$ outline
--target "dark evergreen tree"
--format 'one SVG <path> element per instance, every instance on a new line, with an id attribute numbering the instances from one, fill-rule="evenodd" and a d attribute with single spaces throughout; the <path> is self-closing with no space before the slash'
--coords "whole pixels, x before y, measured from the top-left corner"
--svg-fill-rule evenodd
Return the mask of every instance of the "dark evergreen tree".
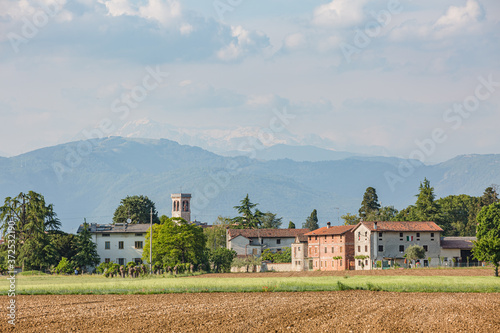
<path id="1" fill-rule="evenodd" d="M 377 217 L 380 207 L 380 203 L 379 203 L 375 188 L 371 187 L 368 187 L 365 192 L 362 200 L 361 207 L 358 212 L 359 212 L 359 217 L 364 220 L 377 220 L 376 215 Z"/>
<path id="2" fill-rule="evenodd" d="M 85 222 L 79 235 L 78 236 L 76 244 L 76 254 L 73 259 L 73 260 L 77 267 L 78 267 L 85 271 L 89 267 L 94 267 L 98 265 L 100 261 L 100 258 L 97 252 L 97 245 L 92 241 L 92 237 L 89 229 L 89 225 Z"/>
<path id="3" fill-rule="evenodd" d="M 317 213 L 317 211 L 318 210 L 314 209 L 311 214 L 306 220 L 306 221 L 303 226 L 303 227 L 308 229 L 312 231 L 313 230 L 315 230 L 319 228 Z"/>

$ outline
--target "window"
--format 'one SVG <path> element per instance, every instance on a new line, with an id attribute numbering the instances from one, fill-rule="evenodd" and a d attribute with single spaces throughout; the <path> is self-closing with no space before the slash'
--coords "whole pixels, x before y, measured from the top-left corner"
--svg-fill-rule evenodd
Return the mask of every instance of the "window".
<path id="1" fill-rule="evenodd" d="M 365 252 L 368 252 L 368 247 L 369 246 L 365 245 Z"/>
<path id="2" fill-rule="evenodd" d="M 104 262 L 106 263 L 110 263 L 110 258 L 105 258 Z"/>
<path id="3" fill-rule="evenodd" d="M 252 249 L 252 253 L 255 257 L 257 254 L 257 249 Z"/>
<path id="4" fill-rule="evenodd" d="M 276 242 L 276 244 L 281 244 L 281 239 L 277 239 Z"/>
<path id="5" fill-rule="evenodd" d="M 105 244 L 105 249 L 108 250 L 110 249 L 110 241 L 106 241 Z"/>
<path id="6" fill-rule="evenodd" d="M 319 237 L 315 236 L 315 240 L 319 239 L 317 238 Z"/>
<path id="7" fill-rule="evenodd" d="M 423 245 L 424 250 L 427 252 L 428 250 L 428 246 L 427 245 Z"/>
<path id="8" fill-rule="evenodd" d="M 118 264 L 120 265 L 124 265 L 125 263 L 125 259 L 123 258 L 118 258 Z"/>
<path id="9" fill-rule="evenodd" d="M 138 249 L 142 249 L 143 247 L 143 242 L 141 241 L 135 241 L 135 248 Z"/>
<path id="10" fill-rule="evenodd" d="M 343 240 L 343 235 L 340 235 L 340 242 L 344 241 Z"/>
<path id="11" fill-rule="evenodd" d="M 379 232 L 379 236 L 381 239 L 382 236 L 382 232 Z"/>
<path id="12" fill-rule="evenodd" d="M 332 245 L 331 250 L 332 255 L 334 252 L 334 247 Z"/>
<path id="13" fill-rule="evenodd" d="M 400 233 L 400 236 L 398 237 L 402 238 L 403 237 L 403 233 Z"/>
<path id="14" fill-rule="evenodd" d="M 110 237 L 110 236 L 109 232 L 108 234 L 102 234 L 102 237 Z"/>
<path id="15" fill-rule="evenodd" d="M 368 266 L 368 259 L 365 259 L 365 266 Z"/>
<path id="16" fill-rule="evenodd" d="M 404 245 L 400 245 L 399 248 L 399 250 L 402 254 L 404 251 Z"/>
<path id="17" fill-rule="evenodd" d="M 327 247 L 324 248 L 324 253 L 327 253 Z"/>
<path id="18" fill-rule="evenodd" d="M 135 233 L 135 236 L 139 236 L 139 237 L 144 235 L 141 233 Z"/>
<path id="19" fill-rule="evenodd" d="M 339 265 L 342 266 L 342 259 L 340 259 L 340 261 Z"/>
<path id="20" fill-rule="evenodd" d="M 140 258 L 134 258 L 134 261 L 137 265 L 142 264 L 142 259 Z"/>
<path id="21" fill-rule="evenodd" d="M 418 238 L 420 237 L 420 233 L 417 232 L 416 235 L 417 239 Z"/>
<path id="22" fill-rule="evenodd" d="M 361 252 L 361 248 L 358 244 L 358 252 Z"/>
<path id="23" fill-rule="evenodd" d="M 119 241 L 118 244 L 118 248 L 120 249 L 124 249 L 124 242 L 123 241 Z"/>
<path id="24" fill-rule="evenodd" d="M 342 246 L 340 246 L 340 253 L 342 253 Z"/>
<path id="25" fill-rule="evenodd" d="M 429 235 L 433 238 L 434 237 L 434 233 L 432 233 Z"/>
<path id="26" fill-rule="evenodd" d="M 379 245 L 378 247 L 378 251 L 381 252 L 383 252 L 383 245 Z"/>
<path id="27" fill-rule="evenodd" d="M 261 238 L 261 244 L 264 244 L 264 240 L 265 239 Z"/>

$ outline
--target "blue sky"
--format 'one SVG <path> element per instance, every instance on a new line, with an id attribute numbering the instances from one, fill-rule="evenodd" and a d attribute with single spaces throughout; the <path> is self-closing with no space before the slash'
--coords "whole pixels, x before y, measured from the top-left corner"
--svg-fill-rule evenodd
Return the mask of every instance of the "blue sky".
<path id="1" fill-rule="evenodd" d="M 13 155 L 71 140 L 106 119 L 117 129 L 127 121 L 146 118 L 180 127 L 223 129 L 251 126 L 266 128 L 274 116 L 273 109 L 285 109 L 296 117 L 287 124 L 287 131 L 298 137 L 318 136 L 332 143 L 332 148 L 357 152 L 382 152 L 387 155 L 418 158 L 430 163 L 469 153 L 500 153 L 500 55 L 500 2 L 493 0 L 426 1 L 306 0 L 235 0 L 207 1 L 145 0 L 139 1 L 117 0 L 7 0 L 0 3 L 0 155 Z M 132 93 L 135 99 L 126 113 L 117 110 Z M 166 73 L 155 82 L 150 71 Z"/>

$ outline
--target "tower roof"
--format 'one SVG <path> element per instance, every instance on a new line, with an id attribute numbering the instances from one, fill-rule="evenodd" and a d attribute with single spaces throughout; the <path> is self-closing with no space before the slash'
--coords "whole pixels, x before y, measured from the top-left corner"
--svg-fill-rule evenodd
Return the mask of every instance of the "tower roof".
<path id="1" fill-rule="evenodd" d="M 191 198 L 191 194 L 185 193 L 174 193 L 176 194 L 171 194 L 171 198 Z"/>

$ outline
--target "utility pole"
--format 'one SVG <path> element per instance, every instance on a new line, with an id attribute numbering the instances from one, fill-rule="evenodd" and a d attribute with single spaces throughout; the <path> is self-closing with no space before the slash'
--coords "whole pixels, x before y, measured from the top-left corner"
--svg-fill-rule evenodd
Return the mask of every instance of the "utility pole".
<path id="1" fill-rule="evenodd" d="M 152 251 L 153 233 L 152 219 L 153 215 L 153 209 L 151 206 L 150 219 L 150 259 L 149 257 L 150 265 L 150 276 L 152 273 Z"/>

